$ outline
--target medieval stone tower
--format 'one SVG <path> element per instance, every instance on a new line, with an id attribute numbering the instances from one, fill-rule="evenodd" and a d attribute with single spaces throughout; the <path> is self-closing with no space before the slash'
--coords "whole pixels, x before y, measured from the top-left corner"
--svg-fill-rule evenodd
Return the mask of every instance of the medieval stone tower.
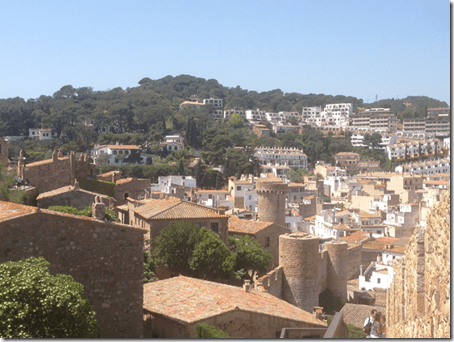
<path id="1" fill-rule="evenodd" d="M 328 289 L 335 295 L 346 301 L 347 297 L 346 289 L 347 287 L 347 269 L 346 269 L 348 257 L 348 246 L 347 242 L 334 240 L 325 243 L 324 247 L 327 252 L 329 256 L 329 260 L 327 266 L 327 280 L 326 284 Z"/>
<path id="2" fill-rule="evenodd" d="M 289 191 L 287 184 L 282 182 L 257 182 L 256 188 L 258 195 L 258 212 L 259 220 L 263 222 L 272 222 L 285 227 L 285 199 L 286 195 Z"/>
<path id="3" fill-rule="evenodd" d="M 319 237 L 306 233 L 297 232 L 279 236 L 279 267 L 260 279 L 266 291 L 280 298 L 309 312 L 313 312 L 315 306 L 319 306 L 319 294 L 328 288 L 333 294 L 346 300 L 347 280 L 347 273 L 346 265 L 348 246 L 347 242 L 331 241 L 324 244 L 325 250 L 321 251 Z"/>
<path id="4" fill-rule="evenodd" d="M 289 234 L 281 235 L 279 239 L 280 250 L 279 251 L 279 263 L 282 267 L 285 276 L 285 280 L 282 285 L 282 299 L 309 312 L 313 311 L 314 306 L 318 306 L 318 276 L 319 238 L 309 234 L 300 234 Z"/>

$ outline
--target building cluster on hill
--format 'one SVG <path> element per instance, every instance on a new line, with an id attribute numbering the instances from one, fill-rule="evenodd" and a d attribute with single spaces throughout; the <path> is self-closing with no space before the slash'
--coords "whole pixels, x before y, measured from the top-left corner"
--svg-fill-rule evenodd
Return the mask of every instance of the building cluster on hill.
<path id="1" fill-rule="evenodd" d="M 123 178 L 118 170 L 96 175 L 96 164 L 146 163 L 142 146 L 121 144 L 97 146 L 88 154 L 65 156 L 62 151 L 54 151 L 51 159 L 25 165 L 22 151 L 16 169 L 17 177 L 27 181 L 28 207 L 0 201 L 0 262 L 38 256 L 47 257 L 53 271 L 69 274 L 85 286 L 85 294 L 96 311 L 103 337 L 194 337 L 196 323 L 206 322 L 234 337 L 263 338 L 279 337 L 283 328 L 299 328 L 308 336 L 317 336 L 328 327 L 320 314 L 319 295 L 327 290 L 353 305 L 375 305 L 387 309 L 395 325 L 409 328 L 401 307 L 391 303 L 394 297 L 404 298 L 405 303 L 417 303 L 408 311 L 420 318 L 424 299 L 431 304 L 424 310 L 436 310 L 438 320 L 446 319 L 438 299 L 431 301 L 422 295 L 417 281 L 414 301 L 405 299 L 406 294 L 395 286 L 395 276 L 408 283 L 404 270 L 407 250 L 411 253 L 411 263 L 418 257 L 419 240 L 428 225 L 432 227 L 427 236 L 436 234 L 431 213 L 445 197 L 450 185 L 450 159 L 416 161 L 417 157 L 434 155 L 447 146 L 434 136 L 418 140 L 406 131 L 398 137 L 395 115 L 384 109 L 373 109 L 353 115 L 351 104 L 331 104 L 324 107 L 305 107 L 302 112 L 270 112 L 247 110 L 238 114 L 254 124 L 253 130 L 262 136 L 270 135 L 269 129 L 258 123 L 264 120 L 271 122 L 277 131 L 290 130 L 288 121 L 297 121 L 321 127 L 337 126 L 347 129 L 351 120 L 358 129 L 366 128 L 385 133 L 381 142 L 390 156 L 412 161 L 396 168 L 396 172 L 382 172 L 378 161 L 361 160 L 358 153 L 340 152 L 334 156 L 335 165 L 318 161 L 313 174 L 306 174 L 300 182 L 291 182 L 288 177 L 291 169 L 307 170 L 307 158 L 302 149 L 256 146 L 254 154 L 260 165 L 260 174 L 228 178 L 227 190 L 198 190 L 196 179 L 190 176 L 175 175 L 161 176 L 155 185 L 149 179 Z M 248 235 L 273 256 L 266 274 L 255 275 L 241 287 L 182 276 L 157 281 L 143 285 L 143 240 L 155 240 L 163 228 L 182 219 L 216 232 L 226 245 L 230 235 Z M 225 117 L 239 111 L 223 111 L 223 100 L 204 98 L 203 102 L 185 101 L 179 108 L 211 105 L 217 114 Z M 53 205 L 66 205 L 81 209 L 92 206 L 93 219 L 45 209 Z M 184 139 L 174 134 L 160 143 L 161 150 L 176 151 L 184 148 Z M 0 138 L 0 161 L 7 161 L 9 144 Z M 114 209 L 121 221 L 117 223 L 105 221 L 106 209 Z M 430 108 L 431 116 L 446 114 Z M 431 285 L 431 290 L 436 299 L 438 289 Z M 437 264 L 437 260 L 426 260 L 429 265 Z M 422 271 L 415 267 L 417 277 Z"/>

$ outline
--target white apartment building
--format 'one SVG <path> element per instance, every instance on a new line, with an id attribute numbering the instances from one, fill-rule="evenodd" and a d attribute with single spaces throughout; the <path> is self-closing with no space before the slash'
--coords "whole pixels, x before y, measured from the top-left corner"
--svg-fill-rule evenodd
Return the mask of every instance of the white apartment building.
<path id="1" fill-rule="evenodd" d="M 214 208 L 218 208 L 220 206 L 226 206 L 229 210 L 233 209 L 233 200 L 231 196 L 229 191 L 225 190 L 197 190 L 197 203 Z"/>
<path id="2" fill-rule="evenodd" d="M 274 133 L 283 133 L 291 131 L 292 132 L 297 132 L 298 128 L 298 126 L 288 125 L 283 124 L 273 123 L 273 129 Z"/>
<path id="3" fill-rule="evenodd" d="M 302 121 L 312 126 L 320 126 L 322 122 L 321 120 L 322 120 L 321 114 L 322 110 L 320 106 L 317 106 L 313 107 L 303 107 L 302 110 Z"/>
<path id="4" fill-rule="evenodd" d="M 203 104 L 206 105 L 211 105 L 216 110 L 221 110 L 222 112 L 223 106 L 223 99 L 218 99 L 210 98 L 208 99 L 203 99 Z"/>
<path id="5" fill-rule="evenodd" d="M 325 120 L 326 124 L 330 125 L 341 126 L 343 127 L 348 126 L 349 118 L 352 114 L 353 107 L 352 103 L 339 103 L 337 104 L 327 104 L 324 109 L 322 116 L 325 116 Z"/>
<path id="6" fill-rule="evenodd" d="M 225 119 L 229 119 L 234 113 L 238 113 L 239 114 L 241 118 L 246 119 L 245 112 L 244 110 L 234 109 L 227 109 L 229 110 L 224 110 L 224 117 Z"/>
<path id="7" fill-rule="evenodd" d="M 276 165 L 287 166 L 290 168 L 307 169 L 307 155 L 303 153 L 302 149 L 283 147 L 266 147 L 260 146 L 255 148 L 254 157 L 258 159 L 259 163 L 262 165 Z"/>
<path id="8" fill-rule="evenodd" d="M 352 117 L 352 125 L 355 129 L 359 127 L 367 128 L 367 129 L 375 131 L 388 132 L 396 132 L 397 128 L 397 122 L 398 120 L 394 113 L 390 112 L 389 108 L 372 108 L 361 112 L 359 114 Z"/>
<path id="9" fill-rule="evenodd" d="M 389 160 L 405 160 L 405 153 L 408 158 L 418 158 L 421 156 L 435 156 L 435 150 L 437 154 L 442 152 L 442 148 L 441 143 L 439 139 L 433 139 L 429 140 L 401 140 L 401 142 L 396 144 L 389 145 L 385 147 L 385 152 Z"/>
<path id="10" fill-rule="evenodd" d="M 246 119 L 250 121 L 257 122 L 263 121 L 267 119 L 265 111 L 258 109 L 256 110 L 246 110 L 245 113 Z"/>
<path id="11" fill-rule="evenodd" d="M 410 172 L 417 175 L 420 174 L 427 175 L 431 174 L 446 173 L 450 173 L 450 158 L 426 160 L 419 162 L 414 162 L 402 165 L 395 167 L 395 172 L 406 173 Z"/>
<path id="12" fill-rule="evenodd" d="M 318 236 L 322 238 L 329 238 L 338 239 L 346 235 L 346 233 L 349 229 L 348 224 L 350 223 L 350 219 L 351 213 L 346 210 L 335 210 L 325 210 L 319 215 L 315 215 L 315 219 L 314 224 L 310 224 L 310 233 Z"/>

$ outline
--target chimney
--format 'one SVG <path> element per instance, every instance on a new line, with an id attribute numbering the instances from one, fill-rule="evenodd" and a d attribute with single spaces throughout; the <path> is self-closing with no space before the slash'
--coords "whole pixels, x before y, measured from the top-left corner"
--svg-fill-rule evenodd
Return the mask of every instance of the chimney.
<path id="1" fill-rule="evenodd" d="M 314 317 L 317 319 L 322 320 L 323 318 L 323 307 L 318 306 L 314 306 L 313 313 Z"/>
<path id="2" fill-rule="evenodd" d="M 120 145 L 119 141 L 116 141 L 116 146 L 119 146 Z"/>
<path id="3" fill-rule="evenodd" d="M 251 288 L 250 280 L 244 280 L 243 289 L 246 292 L 250 292 Z"/>
<path id="4" fill-rule="evenodd" d="M 360 276 L 364 275 L 363 274 L 363 265 L 360 265 Z"/>
<path id="5" fill-rule="evenodd" d="M 77 179 L 75 179 L 74 186 L 74 190 L 79 190 L 80 189 L 79 182 L 78 183 Z"/>
<path id="6" fill-rule="evenodd" d="M 219 212 L 216 212 L 220 215 L 225 215 L 225 213 L 228 207 L 226 206 L 219 206 L 217 211 Z"/>

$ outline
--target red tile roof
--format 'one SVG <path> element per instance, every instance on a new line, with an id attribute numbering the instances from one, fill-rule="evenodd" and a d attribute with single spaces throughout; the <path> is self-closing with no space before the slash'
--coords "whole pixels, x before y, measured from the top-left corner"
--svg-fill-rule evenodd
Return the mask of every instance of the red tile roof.
<path id="1" fill-rule="evenodd" d="M 358 231 L 353 233 L 349 236 L 341 237 L 340 240 L 350 242 L 359 242 L 365 239 L 369 238 L 369 233 L 364 231 Z"/>
<path id="2" fill-rule="evenodd" d="M 234 215 L 229 218 L 228 227 L 228 232 L 232 234 L 237 233 L 254 234 L 274 224 L 271 222 L 264 222 L 241 219 Z"/>
<path id="3" fill-rule="evenodd" d="M 317 325 L 325 328 L 327 323 L 317 319 L 310 313 L 267 293 L 254 290 L 246 292 L 241 288 L 183 276 L 144 284 L 143 309 L 159 314 L 180 322 L 189 323 L 195 322 L 228 312 L 239 310 L 272 316 Z"/>
<path id="4" fill-rule="evenodd" d="M 227 215 L 220 215 L 216 213 L 214 209 L 202 205 L 196 204 L 192 202 L 184 201 L 174 197 L 170 197 L 166 199 L 147 199 L 144 205 L 132 209 L 132 211 L 146 219 L 151 219 L 155 220 L 164 219 L 179 219 L 204 218 L 217 218 L 230 217 Z"/>
<path id="5" fill-rule="evenodd" d="M 393 244 L 393 242 L 398 240 L 398 238 L 384 237 L 379 237 L 381 238 L 377 238 L 374 240 L 369 241 L 363 244 L 363 248 L 368 249 L 372 249 L 383 250 L 385 246 L 385 245 L 389 245 Z"/>
<path id="6" fill-rule="evenodd" d="M 22 205 L 9 202 L 6 202 L 0 201 L 0 221 L 10 218 L 23 215 L 37 212 L 37 208 L 35 207 Z"/>

